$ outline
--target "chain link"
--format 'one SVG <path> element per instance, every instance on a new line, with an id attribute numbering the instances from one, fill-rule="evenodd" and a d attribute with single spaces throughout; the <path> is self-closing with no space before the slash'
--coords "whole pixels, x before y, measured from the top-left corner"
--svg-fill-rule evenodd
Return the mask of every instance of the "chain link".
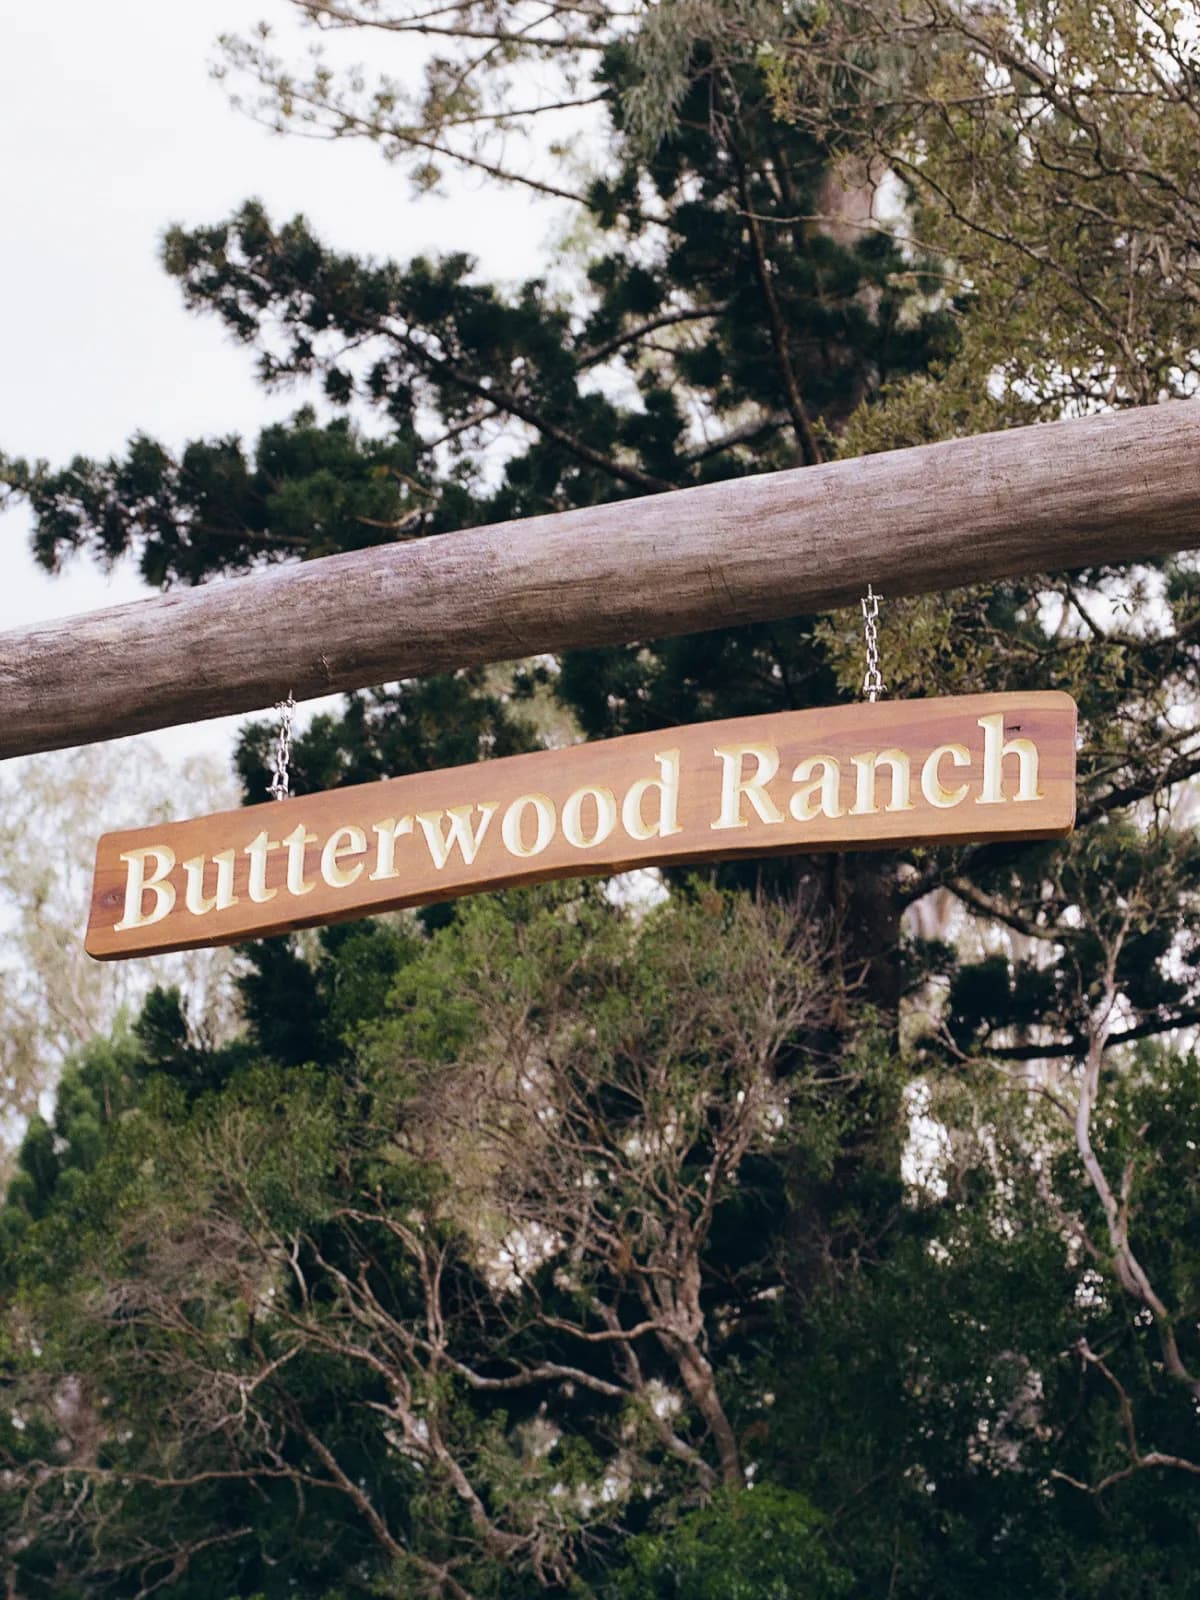
<path id="1" fill-rule="evenodd" d="M 879 670 L 878 629 L 879 603 L 882 596 L 876 595 L 869 583 L 867 595 L 860 600 L 863 618 L 866 659 L 866 668 L 861 691 L 872 704 L 887 689 Z"/>
<path id="2" fill-rule="evenodd" d="M 292 729 L 295 707 L 293 695 L 290 691 L 287 700 L 277 702 L 274 708 L 280 715 L 280 724 L 273 757 L 270 790 L 271 798 L 278 801 L 288 799 L 290 790 L 289 776 L 292 745 Z"/>

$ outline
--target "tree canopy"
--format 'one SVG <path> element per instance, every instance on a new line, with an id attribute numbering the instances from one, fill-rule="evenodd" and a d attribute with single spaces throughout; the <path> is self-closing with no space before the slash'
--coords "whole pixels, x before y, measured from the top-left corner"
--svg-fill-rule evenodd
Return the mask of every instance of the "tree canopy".
<path id="1" fill-rule="evenodd" d="M 8 1409 L 0 1421 L 9 1590 L 24 1595 L 571 1597 L 664 1600 L 1200 1595 L 1200 1166 L 1197 1155 L 1200 861 L 1191 821 L 1200 597 L 1191 561 L 1037 575 L 884 608 L 882 665 L 892 695 L 1061 687 L 1081 709 L 1079 828 L 1069 840 L 789 860 L 668 880 L 653 906 L 593 886 L 504 895 L 253 946 L 237 979 L 244 1029 L 233 1041 L 204 1037 L 177 991 L 155 990 L 134 1024 L 85 1044 L 63 1076 L 52 1118 L 31 1121 L 1 1216 Z M 421 188 L 462 164 L 493 182 L 547 186 L 572 210 L 568 273 L 495 286 L 464 256 L 391 262 L 348 255 L 254 200 L 212 226 L 167 231 L 163 258 L 190 311 L 219 318 L 299 408 L 256 440 L 135 441 L 113 461 L 2 462 L 9 492 L 29 502 L 38 561 L 135 559 L 151 585 L 194 584 L 262 565 L 1034 419 L 1190 393 L 1197 356 L 1190 124 L 1195 60 L 1183 18 L 1159 6 L 783 5 L 676 0 L 625 15 L 602 7 L 296 0 L 313 28 L 372 49 L 424 40 L 420 85 L 327 64 L 296 71 L 265 34 L 225 45 L 231 81 L 255 113 L 336 137 L 372 137 Z M 858 618 L 808 618 L 370 688 L 308 726 L 294 755 L 298 791 L 725 715 L 823 704 L 858 692 Z M 553 119 L 587 114 L 603 124 L 590 171 L 560 141 Z M 247 800 L 263 799 L 269 727 L 245 735 L 238 763 Z"/>

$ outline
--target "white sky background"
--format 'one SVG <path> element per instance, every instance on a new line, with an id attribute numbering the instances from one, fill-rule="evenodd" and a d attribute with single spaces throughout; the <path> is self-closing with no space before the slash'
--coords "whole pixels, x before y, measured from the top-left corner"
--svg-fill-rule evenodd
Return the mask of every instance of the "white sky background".
<path id="1" fill-rule="evenodd" d="M 218 33 L 247 30 L 261 17 L 288 28 L 288 9 L 277 0 L 41 0 L 20 7 L 10 2 L 0 14 L 0 146 L 4 195 L 0 243 L 0 451 L 62 464 L 75 454 L 108 456 L 141 429 L 174 449 L 189 437 L 238 433 L 251 441 L 263 423 L 289 415 L 301 401 L 297 393 L 262 394 L 253 381 L 253 357 L 212 319 L 190 316 L 157 259 L 162 231 L 173 222 L 195 225 L 221 220 L 248 196 L 261 198 L 276 219 L 302 211 L 335 247 L 403 259 L 422 252 L 469 251 L 489 278 L 516 280 L 538 268 L 562 209 L 480 180 L 456 180 L 450 198 L 413 198 L 406 177 L 368 145 L 276 136 L 235 111 L 209 73 Z M 128 565 L 107 578 L 82 559 L 54 578 L 36 568 L 28 548 L 29 518 L 20 508 L 0 517 L 0 629 L 144 597 L 149 593 Z M 237 718 L 149 737 L 173 756 L 200 749 L 228 754 Z M 368 38 L 350 40 L 356 60 L 368 53 Z M 309 35 L 296 34 L 299 55 Z"/>

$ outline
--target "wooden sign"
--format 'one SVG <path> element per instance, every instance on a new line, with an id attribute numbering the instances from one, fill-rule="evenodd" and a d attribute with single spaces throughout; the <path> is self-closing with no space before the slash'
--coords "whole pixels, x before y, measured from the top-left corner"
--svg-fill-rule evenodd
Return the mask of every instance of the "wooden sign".
<path id="1" fill-rule="evenodd" d="M 86 946 L 94 958 L 111 959 L 235 941 L 501 887 L 664 864 L 801 852 L 1066 835 L 1073 825 L 1076 707 L 1065 693 L 1032 692 L 842 706 L 699 724 L 393 779 L 103 837 L 99 843 Z"/>

